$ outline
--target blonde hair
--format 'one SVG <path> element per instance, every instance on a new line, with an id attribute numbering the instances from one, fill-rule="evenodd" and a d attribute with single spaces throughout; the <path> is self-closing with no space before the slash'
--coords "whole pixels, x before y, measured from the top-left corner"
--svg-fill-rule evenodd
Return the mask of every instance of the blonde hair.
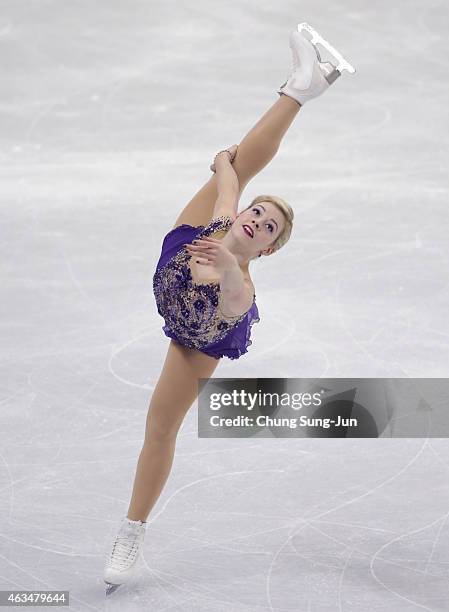
<path id="1" fill-rule="evenodd" d="M 242 212 L 262 202 L 270 202 L 276 206 L 280 210 L 284 217 L 285 221 L 285 225 L 283 230 L 277 238 L 273 242 L 271 246 L 273 247 L 273 253 L 278 250 L 287 243 L 290 238 L 293 226 L 294 212 L 291 206 L 286 201 L 279 197 L 268 195 L 260 195 L 253 199 L 249 206 L 248 206 L 240 212 Z"/>

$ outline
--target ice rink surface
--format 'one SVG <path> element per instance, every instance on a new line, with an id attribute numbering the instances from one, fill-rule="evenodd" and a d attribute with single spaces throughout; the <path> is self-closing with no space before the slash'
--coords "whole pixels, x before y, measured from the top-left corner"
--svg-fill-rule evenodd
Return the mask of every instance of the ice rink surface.
<path id="1" fill-rule="evenodd" d="M 449 373 L 448 271 L 448 4 L 438 1 L 359 2 L 289 1 L 197 2 L 13 0 L 0 3 L 0 117 L 2 289 L 0 500 L 0 589 L 70 590 L 72 610 L 278 612 L 403 612 L 448 610 L 449 580 L 449 451 L 446 439 L 197 439 L 196 403 L 182 425 L 171 475 L 152 513 L 137 579 L 105 600 L 102 573 L 106 552 L 127 509 L 148 406 L 168 345 L 153 298 L 151 282 L 163 238 L 186 203 L 210 176 L 209 166 L 216 151 L 239 141 L 278 97 L 276 91 L 292 70 L 288 35 L 298 22 L 308 21 L 356 66 L 357 75 L 344 74 L 325 95 L 302 108 L 274 160 L 245 188 L 241 209 L 258 194 L 278 194 L 296 209 L 293 238 L 278 254 L 251 264 L 262 322 L 254 326 L 250 351 L 238 361 L 221 360 L 215 377 L 447 377 Z"/>

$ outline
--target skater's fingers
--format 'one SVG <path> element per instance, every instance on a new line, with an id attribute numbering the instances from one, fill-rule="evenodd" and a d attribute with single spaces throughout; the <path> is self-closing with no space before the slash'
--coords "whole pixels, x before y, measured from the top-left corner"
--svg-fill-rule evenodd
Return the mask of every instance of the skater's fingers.
<path id="1" fill-rule="evenodd" d="M 188 254 L 191 256 L 196 256 L 205 255 L 207 254 L 203 251 L 199 249 L 196 249 L 187 247 L 186 249 Z"/>
<path id="2" fill-rule="evenodd" d="M 219 248 L 220 244 L 219 242 L 205 241 L 194 241 L 194 244 L 189 245 L 195 248 L 200 248 L 215 249 Z"/>
<path id="3" fill-rule="evenodd" d="M 201 265 L 211 265 L 212 262 L 205 258 L 200 258 L 202 259 L 195 259 L 196 263 L 197 263 Z"/>
<path id="4" fill-rule="evenodd" d="M 190 253 L 211 253 L 215 252 L 217 248 L 213 245 L 201 245 L 195 246 L 191 245 L 187 245 L 186 250 Z"/>
<path id="5" fill-rule="evenodd" d="M 186 243 L 186 246 L 192 248 L 196 248 L 203 247 L 201 248 L 210 247 L 216 246 L 212 243 L 199 240 L 195 240 L 191 242 L 193 243 Z"/>
<path id="6" fill-rule="evenodd" d="M 228 150 L 231 155 L 231 162 L 233 161 L 236 155 L 238 147 L 239 146 L 235 144 L 228 148 Z"/>
<path id="7" fill-rule="evenodd" d="M 205 243 L 214 244 L 218 245 L 221 244 L 221 240 L 216 239 L 211 237 L 205 237 L 203 238 L 194 240 L 193 242 L 195 243 L 199 243 L 203 242 Z"/>

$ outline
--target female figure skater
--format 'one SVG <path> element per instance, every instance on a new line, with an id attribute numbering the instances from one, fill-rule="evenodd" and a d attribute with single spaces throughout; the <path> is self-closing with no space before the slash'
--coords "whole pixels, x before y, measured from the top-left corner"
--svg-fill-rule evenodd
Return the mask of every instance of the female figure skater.
<path id="1" fill-rule="evenodd" d="M 329 62 L 322 62 L 315 44 L 302 34 L 301 25 L 289 35 L 293 58 L 293 72 L 277 92 L 280 96 L 239 144 L 217 154 L 211 168 L 214 174 L 186 206 L 177 219 L 173 228 L 165 237 L 153 281 L 154 293 L 159 314 L 165 319 L 164 333 L 171 338 L 162 371 L 152 396 L 147 418 L 144 442 L 138 462 L 131 500 L 127 514 L 123 519 L 107 560 L 104 575 L 108 594 L 131 577 L 141 550 L 146 528 L 146 520 L 166 483 L 173 461 L 177 434 L 186 413 L 198 395 L 198 378 L 211 378 L 222 356 L 237 360 L 249 347 L 251 325 L 259 319 L 254 287 L 249 271 L 249 264 L 252 259 L 273 254 L 287 242 L 292 230 L 293 210 L 282 198 L 266 195 L 257 196 L 242 212 L 237 212 L 239 199 L 246 185 L 274 157 L 286 132 L 304 103 L 324 92 L 342 72 Z"/>

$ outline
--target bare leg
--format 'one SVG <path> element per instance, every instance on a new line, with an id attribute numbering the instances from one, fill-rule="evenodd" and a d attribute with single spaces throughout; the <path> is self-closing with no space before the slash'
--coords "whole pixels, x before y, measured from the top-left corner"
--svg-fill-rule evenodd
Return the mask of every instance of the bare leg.
<path id="1" fill-rule="evenodd" d="M 132 520 L 145 520 L 156 502 L 164 486 L 172 467 L 177 433 L 185 415 L 197 396 L 198 378 L 207 378 L 211 376 L 219 361 L 200 352 L 190 350 L 171 341 L 160 378 L 153 393 L 148 413 L 145 440 L 139 457 L 132 494 L 127 516 Z M 241 193 L 249 181 L 262 169 L 266 166 L 276 153 L 282 139 L 300 108 L 299 104 L 286 96 L 281 96 L 254 126 L 241 142 L 233 166 L 238 176 Z M 188 223 L 192 225 L 206 224 L 210 220 L 217 197 L 216 178 L 214 174 L 186 207 L 175 224 Z"/>
<path id="2" fill-rule="evenodd" d="M 233 166 L 239 178 L 240 189 L 241 193 L 248 182 L 264 168 L 273 158 L 277 152 L 284 136 L 300 109 L 299 103 L 286 96 L 282 95 L 269 109 L 254 126 L 243 139 L 239 145 Z"/>
<path id="3" fill-rule="evenodd" d="M 133 488 L 132 496 L 127 515 L 128 519 L 145 521 L 158 498 L 170 473 L 174 456 L 177 433 L 188 410 L 197 397 L 198 391 L 198 378 L 209 378 L 220 361 L 198 351 L 187 348 L 171 341 L 160 377 L 153 393 L 147 417 L 145 439 L 139 458 Z"/>
<path id="4" fill-rule="evenodd" d="M 238 175 L 241 193 L 249 181 L 268 164 L 278 151 L 281 141 L 300 109 L 300 105 L 290 97 L 283 95 L 278 99 L 246 135 L 238 146 L 238 151 L 233 163 L 233 167 Z M 207 224 L 211 219 L 215 203 L 218 196 L 216 178 L 214 174 L 186 206 L 176 221 L 174 228 L 184 222 L 194 226 Z"/>

